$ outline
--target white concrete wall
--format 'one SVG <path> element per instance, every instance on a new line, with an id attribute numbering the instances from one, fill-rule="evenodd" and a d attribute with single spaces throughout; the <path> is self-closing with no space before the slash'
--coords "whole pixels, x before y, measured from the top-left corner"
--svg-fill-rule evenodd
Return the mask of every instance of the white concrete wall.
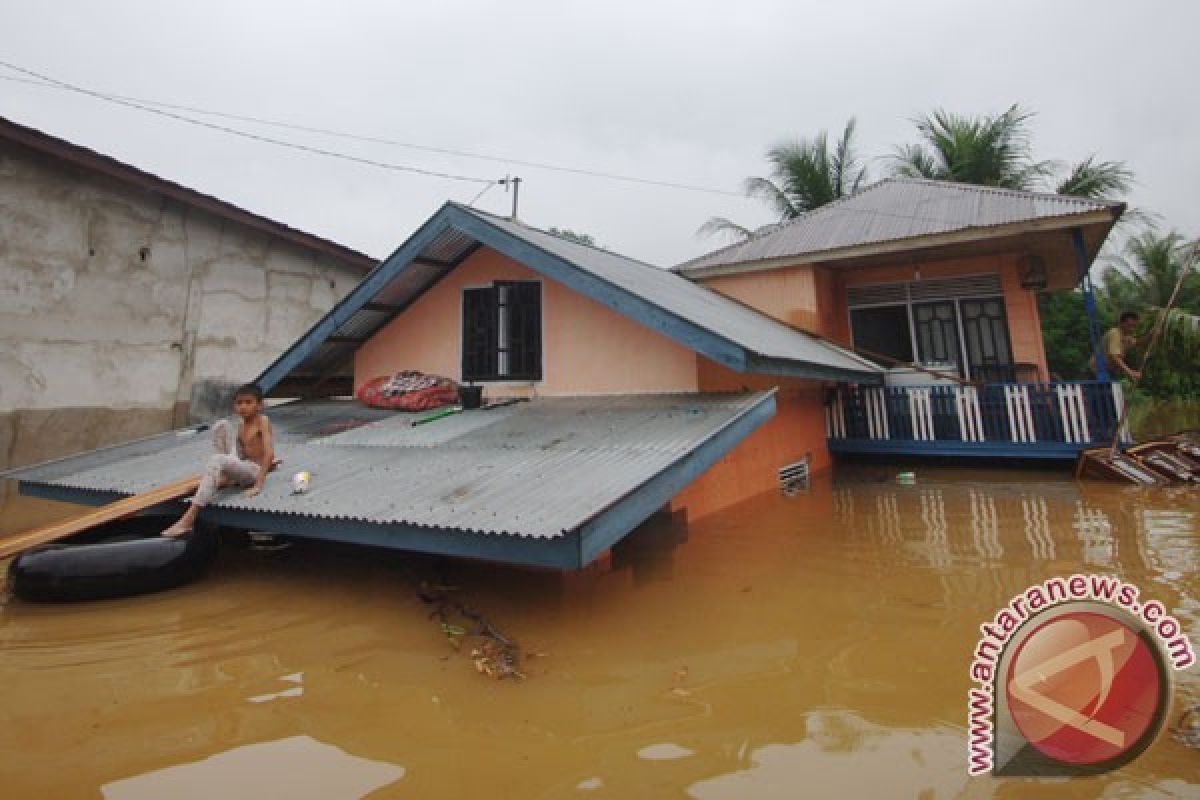
<path id="1" fill-rule="evenodd" d="M 194 415 L 208 416 L 208 404 L 228 386 L 251 380 L 355 285 L 361 276 L 327 256 L 111 179 L 6 143 L 0 143 L 0 414 L 67 409 L 171 411 L 177 420 L 190 404 Z M 0 451 L 0 467 L 14 462 Z"/>

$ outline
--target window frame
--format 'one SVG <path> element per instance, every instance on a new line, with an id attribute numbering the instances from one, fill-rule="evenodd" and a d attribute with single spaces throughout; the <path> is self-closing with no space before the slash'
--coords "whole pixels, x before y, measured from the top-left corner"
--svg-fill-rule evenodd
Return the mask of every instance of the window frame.
<path id="1" fill-rule="evenodd" d="M 460 374 L 463 383 L 538 383 L 545 379 L 545 341 L 544 288 L 542 280 L 500 279 L 487 284 L 463 286 L 461 291 L 460 310 Z M 509 368 L 502 371 L 506 364 L 511 365 L 512 354 L 521 350 L 521 344 L 510 341 L 515 325 L 511 310 L 516 304 L 512 302 L 512 294 L 508 294 L 506 302 L 501 304 L 502 290 L 517 286 L 536 286 L 537 323 L 533 327 L 536 337 L 536 354 L 531 360 L 535 362 L 533 369 L 515 373 Z M 468 292 L 485 291 L 492 293 L 490 315 L 495 326 L 488 359 L 490 370 L 476 373 L 468 362 Z"/>

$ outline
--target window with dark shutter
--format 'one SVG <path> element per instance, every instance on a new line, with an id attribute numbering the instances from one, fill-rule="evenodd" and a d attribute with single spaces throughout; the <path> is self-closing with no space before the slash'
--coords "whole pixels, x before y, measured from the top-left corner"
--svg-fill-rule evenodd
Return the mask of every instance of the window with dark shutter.
<path id="1" fill-rule="evenodd" d="M 498 282 L 491 287 L 464 290 L 463 303 L 462 375 L 464 381 L 540 380 L 542 376 L 541 329 L 541 283 L 532 281 L 522 282 Z"/>

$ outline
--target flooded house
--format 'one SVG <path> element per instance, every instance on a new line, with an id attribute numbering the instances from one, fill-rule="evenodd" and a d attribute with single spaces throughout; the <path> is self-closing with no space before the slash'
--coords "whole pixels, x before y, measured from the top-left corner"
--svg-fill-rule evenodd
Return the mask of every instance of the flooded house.
<path id="1" fill-rule="evenodd" d="M 1078 284 L 1122 209 L 1091 201 L 923 181 L 889 180 L 765 234 L 667 270 L 461 205 L 448 202 L 256 379 L 270 397 L 293 400 L 270 411 L 287 465 L 312 472 L 312 490 L 296 496 L 278 479 L 257 497 L 224 496 L 205 511 L 222 525 L 535 566 L 578 568 L 589 564 L 656 512 L 667 510 L 698 518 L 829 467 L 836 453 L 966 454 L 1064 458 L 1111 430 L 1121 395 L 1109 380 L 1067 384 L 1049 380 L 1035 292 Z M 26 493 L 96 504 L 194 473 L 208 448 L 202 430 L 186 430 L 15 473 Z M 433 419 L 418 414 L 370 409 L 348 398 L 371 382 L 409 369 L 483 388 L 484 407 Z"/>
<path id="2" fill-rule="evenodd" d="M 207 419 L 226 403 L 232 375 L 256 374 L 345 295 L 376 263 L 367 255 L 254 213 L 55 136 L 0 118 L 0 470 L 168 430 L 189 420 Z"/>
<path id="3" fill-rule="evenodd" d="M 1093 351 L 1099 346 L 1089 269 L 1124 206 L 1081 198 L 927 180 L 894 178 L 883 180 L 766 233 L 687 262 L 675 271 L 788 323 L 823 336 L 887 366 L 882 386 L 842 383 L 826 392 L 825 431 L 830 453 L 1069 460 L 1087 447 L 1111 442 L 1122 405 L 1121 387 L 1102 370 L 1093 381 L 1061 381 L 1049 373 L 1037 301 L 1038 292 L 1079 288 L 1090 318 Z"/>
<path id="4" fill-rule="evenodd" d="M 269 396 L 298 400 L 271 410 L 279 452 L 288 468 L 311 471 L 312 489 L 294 496 L 282 480 L 273 480 L 256 499 L 230 492 L 205 510 L 214 521 L 243 528 L 525 564 L 576 568 L 591 562 L 655 512 L 668 508 L 699 516 L 780 485 L 780 469 L 823 455 L 823 387 L 829 382 L 880 383 L 883 371 L 871 361 L 671 272 L 453 203 L 440 210 L 256 379 Z M 15 473 L 24 491 L 60 499 L 98 502 L 143 491 L 194 473 L 210 448 L 202 431 L 182 431 Z M 345 397 L 372 379 L 412 369 L 482 386 L 487 406 L 414 427 L 421 414 L 369 409 Z"/>

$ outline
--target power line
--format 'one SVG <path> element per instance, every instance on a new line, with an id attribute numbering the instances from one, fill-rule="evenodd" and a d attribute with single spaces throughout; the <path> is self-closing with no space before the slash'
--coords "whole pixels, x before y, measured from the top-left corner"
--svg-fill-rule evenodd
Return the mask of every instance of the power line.
<path id="1" fill-rule="evenodd" d="M 155 108 L 136 101 L 119 98 L 70 84 L 0 60 L 0 65 L 47 82 L 60 88 L 124 106 L 240 137 L 297 150 L 391 170 L 411 173 L 451 180 L 476 183 L 493 183 L 494 179 L 465 176 L 370 159 L 253 133 Z"/>
<path id="2" fill-rule="evenodd" d="M 527 167 L 537 169 L 681 190 L 744 198 L 744 193 L 715 188 L 548 163 L 414 143 L 274 120 L 152 100 L 77 88 L 56 80 L 39 76 L 40 80 L 0 75 L 0 79 L 24 83 L 50 89 L 77 91 L 100 99 L 131 104 L 135 107 L 154 106 L 142 110 L 155 111 L 160 108 L 187 112 L 364 142 L 399 147 L 418 151 Z M 0 60 L 0 65 L 31 75 L 38 74 Z"/>

